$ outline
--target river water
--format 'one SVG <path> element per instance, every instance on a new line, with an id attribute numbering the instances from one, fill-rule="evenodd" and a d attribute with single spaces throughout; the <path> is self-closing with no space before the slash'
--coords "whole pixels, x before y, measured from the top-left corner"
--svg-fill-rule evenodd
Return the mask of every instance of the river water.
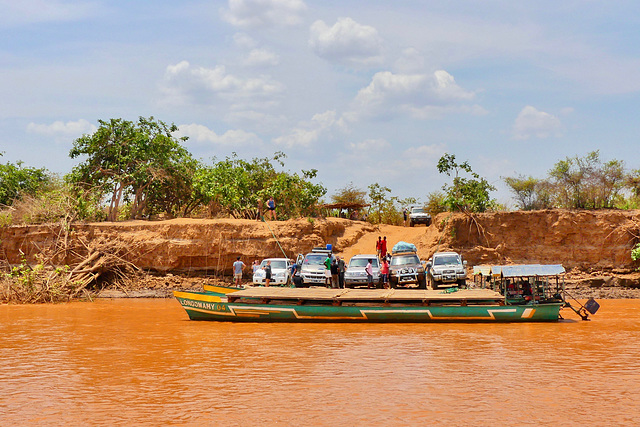
<path id="1" fill-rule="evenodd" d="M 383 425 L 467 425 L 488 426 L 507 423 L 514 425 L 640 425 L 640 300 L 601 300 L 601 310 L 587 323 L 563 309 L 566 321 L 549 324 L 242 324 L 190 321 L 176 300 L 122 299 L 56 305 L 0 306 L 0 425 L 313 425 L 326 426 Z"/>

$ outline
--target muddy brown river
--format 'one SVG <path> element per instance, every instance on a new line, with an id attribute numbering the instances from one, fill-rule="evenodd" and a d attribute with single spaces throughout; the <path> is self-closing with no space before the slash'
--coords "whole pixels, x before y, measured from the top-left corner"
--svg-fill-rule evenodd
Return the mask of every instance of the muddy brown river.
<path id="1" fill-rule="evenodd" d="M 640 300 L 600 300 L 602 307 L 589 323 L 564 310 L 566 321 L 550 324 L 240 324 L 191 321 L 175 300 L 121 299 L 58 305 L 0 306 L 0 425 L 314 425 L 323 426 L 394 425 L 581 425 L 640 425 Z"/>

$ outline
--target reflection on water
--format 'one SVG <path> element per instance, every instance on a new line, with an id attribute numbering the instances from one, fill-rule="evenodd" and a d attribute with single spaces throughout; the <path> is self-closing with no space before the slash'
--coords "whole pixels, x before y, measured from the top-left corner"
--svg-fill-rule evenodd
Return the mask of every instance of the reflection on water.
<path id="1" fill-rule="evenodd" d="M 73 303 L 64 305 L 0 306 L 0 425 L 159 424 L 251 425 L 280 424 L 327 425 L 409 425 L 490 425 L 507 422 L 517 425 L 640 425 L 640 413 L 637 393 L 640 387 L 640 300 L 601 300 L 602 307 L 591 323 L 574 320 L 551 324 L 387 324 L 239 324 L 190 321 L 175 300 L 104 300 L 91 303 Z M 576 320 L 566 309 L 565 316 Z"/>

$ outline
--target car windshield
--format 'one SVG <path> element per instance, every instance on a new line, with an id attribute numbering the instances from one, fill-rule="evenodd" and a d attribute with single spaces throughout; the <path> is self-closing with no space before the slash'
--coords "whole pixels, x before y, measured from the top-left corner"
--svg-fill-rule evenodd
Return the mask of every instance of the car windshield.
<path id="1" fill-rule="evenodd" d="M 271 268 L 274 269 L 285 269 L 286 267 L 286 262 L 282 260 L 272 260 L 271 263 Z M 263 260 L 260 266 L 261 268 L 267 265 L 267 260 Z"/>
<path id="2" fill-rule="evenodd" d="M 412 208 L 412 213 L 425 213 L 425 209 L 421 207 L 416 207 Z"/>
<path id="3" fill-rule="evenodd" d="M 390 265 L 393 266 L 397 266 L 413 264 L 418 264 L 420 263 L 419 259 L 417 255 L 401 255 L 403 256 L 395 255 L 397 256 L 392 256 Z"/>
<path id="4" fill-rule="evenodd" d="M 327 255 L 321 254 L 311 254 L 305 257 L 304 263 L 310 265 L 323 265 L 327 257 Z"/>
<path id="5" fill-rule="evenodd" d="M 460 264 L 459 260 L 457 255 L 449 255 L 445 256 L 439 256 L 434 259 L 434 265 L 455 265 Z"/>
<path id="6" fill-rule="evenodd" d="M 352 258 L 349 263 L 349 267 L 366 267 L 368 260 L 367 258 Z M 372 258 L 372 267 L 377 269 L 378 265 L 378 259 L 376 258 Z"/>

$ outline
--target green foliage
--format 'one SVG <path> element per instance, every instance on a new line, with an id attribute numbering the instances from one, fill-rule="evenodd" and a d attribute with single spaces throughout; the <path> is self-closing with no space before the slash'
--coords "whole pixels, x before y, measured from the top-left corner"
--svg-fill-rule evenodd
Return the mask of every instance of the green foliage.
<path id="1" fill-rule="evenodd" d="M 55 177 L 51 177 L 49 184 L 41 188 L 33 195 L 26 195 L 14 202 L 10 211 L 5 211 L 0 216 L 5 218 L 1 221 L 7 225 L 14 224 L 24 224 L 47 223 L 62 221 L 67 222 L 77 220 L 84 220 L 91 221 L 104 220 L 105 216 L 97 199 L 93 198 L 91 194 L 78 194 L 74 187 Z"/>
<path id="2" fill-rule="evenodd" d="M 452 184 L 443 186 L 446 195 L 445 202 L 449 209 L 454 211 L 471 212 L 483 212 L 495 205 L 495 200 L 490 198 L 489 192 L 497 190 L 484 178 L 480 177 L 477 173 L 473 172 L 467 161 L 460 163 L 456 162 L 455 155 L 445 153 L 438 162 L 437 167 L 439 172 L 454 178 Z M 460 172 L 464 172 L 472 176 L 469 178 L 461 177 Z"/>
<path id="3" fill-rule="evenodd" d="M 503 178 L 507 185 L 515 195 L 516 201 L 518 208 L 524 210 L 547 209 L 553 207 L 552 199 L 553 191 L 549 182 L 544 180 L 537 179 L 531 176 L 527 177 L 521 175 L 517 177 L 509 177 Z"/>
<path id="4" fill-rule="evenodd" d="M 444 193 L 437 191 L 428 194 L 427 199 L 425 206 L 426 209 L 433 217 L 439 213 L 446 212 L 448 208 L 446 201 L 446 197 Z"/>
<path id="5" fill-rule="evenodd" d="M 255 158 L 250 161 L 240 160 L 234 152 L 232 157 L 215 163 L 210 167 L 204 167 L 198 170 L 194 183 L 194 189 L 201 194 L 201 198 L 211 204 L 219 207 L 225 212 L 232 216 L 242 218 L 255 218 L 256 210 L 260 205 L 266 208 L 266 200 L 272 196 L 276 202 L 278 218 L 283 219 L 314 214 L 316 205 L 321 197 L 326 193 L 326 189 L 321 185 L 312 183 L 311 180 L 316 177 L 318 170 L 302 171 L 300 175 L 276 171 L 272 163 L 284 166 L 283 159 L 287 157 L 284 153 L 278 152 L 271 158 Z"/>
<path id="6" fill-rule="evenodd" d="M 600 160 L 599 151 L 593 151 L 582 157 L 568 157 L 564 160 L 558 161 L 549 172 L 550 179 L 555 186 L 556 206 L 567 208 L 588 209 L 611 208 L 620 201 L 622 188 L 629 182 L 624 171 L 624 161 L 614 160 L 604 163 Z"/>
<path id="7" fill-rule="evenodd" d="M 73 169 L 68 179 L 79 187 L 96 191 L 100 198 L 110 194 L 110 202 L 108 220 L 114 221 L 118 216 L 118 210 L 123 201 L 132 201 L 131 218 L 145 214 L 149 215 L 155 213 L 154 209 L 175 210 L 175 191 L 190 194 L 185 188 L 191 188 L 194 162 L 189 152 L 180 145 L 188 138 L 177 139 L 172 134 L 177 131 L 176 125 L 168 125 L 151 117 L 147 119 L 140 117 L 137 123 L 120 119 L 112 119 L 108 122 L 100 120 L 100 126 L 94 134 L 82 136 L 75 141 L 70 153 L 70 158 L 87 157 L 84 161 Z"/>
<path id="8" fill-rule="evenodd" d="M 44 186 L 48 185 L 51 179 L 51 175 L 43 168 L 38 168 L 24 167 L 22 162 L 12 163 L 8 162 L 5 164 L 0 164 L 0 205 L 10 205 L 16 200 L 25 195 L 33 195 Z"/>
<path id="9" fill-rule="evenodd" d="M 636 261 L 640 259 L 640 243 L 639 243 L 635 245 L 631 252 L 631 258 Z"/>
<path id="10" fill-rule="evenodd" d="M 354 186 L 353 182 L 351 182 L 341 189 L 338 190 L 336 194 L 331 196 L 332 203 L 348 203 L 359 204 L 363 205 L 366 204 L 366 191 L 360 189 Z"/>
<path id="11" fill-rule="evenodd" d="M 369 221 L 375 223 L 379 223 L 383 222 L 383 213 L 388 214 L 390 210 L 393 210 L 393 201 L 389 195 L 392 191 L 388 188 L 377 183 L 375 183 L 368 186 L 369 192 L 368 196 L 370 200 L 372 213 L 368 217 Z"/>

